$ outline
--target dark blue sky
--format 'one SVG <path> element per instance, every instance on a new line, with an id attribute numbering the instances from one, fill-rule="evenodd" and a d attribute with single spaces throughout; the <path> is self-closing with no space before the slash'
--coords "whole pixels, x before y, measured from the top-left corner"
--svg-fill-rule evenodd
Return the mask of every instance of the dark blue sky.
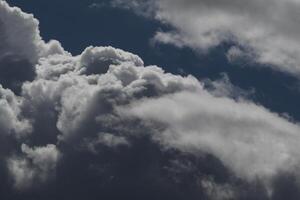
<path id="1" fill-rule="evenodd" d="M 158 65 L 167 71 L 174 73 L 192 74 L 200 79 L 206 78 L 215 79 L 221 77 L 221 73 L 226 72 L 233 84 L 247 90 L 254 88 L 256 92 L 252 98 L 256 102 L 278 113 L 287 113 L 297 120 L 300 120 L 300 108 L 294 105 L 300 101 L 299 85 L 299 81 L 291 76 L 262 67 L 247 63 L 242 63 L 232 64 L 228 63 L 224 54 L 226 50 L 226 44 L 211 51 L 209 54 L 201 55 L 187 48 L 179 49 L 169 45 L 157 45 L 153 46 L 150 41 L 157 30 L 166 29 L 171 27 L 166 27 L 158 22 L 139 16 L 128 10 L 124 10 L 110 7 L 105 4 L 106 1 L 80 0 L 54 0 L 50 1 L 22 0 L 7 0 L 11 5 L 15 5 L 21 8 L 26 12 L 33 13 L 40 22 L 40 26 L 41 34 L 45 40 L 56 39 L 60 41 L 65 49 L 74 54 L 78 54 L 86 47 L 90 45 L 99 46 L 105 46 L 110 45 L 139 55 L 144 61 L 146 65 L 154 64 Z M 91 8 L 90 5 L 95 2 L 100 3 L 104 3 L 101 7 Z"/>

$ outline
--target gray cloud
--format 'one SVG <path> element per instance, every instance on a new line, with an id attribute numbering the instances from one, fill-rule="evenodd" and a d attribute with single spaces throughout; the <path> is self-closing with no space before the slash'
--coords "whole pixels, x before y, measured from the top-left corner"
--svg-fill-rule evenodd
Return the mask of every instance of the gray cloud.
<path id="1" fill-rule="evenodd" d="M 18 189 L 23 189 L 30 188 L 34 184 L 46 181 L 50 175 L 55 169 L 58 161 L 60 157 L 60 153 L 57 149 L 55 145 L 48 145 L 44 147 L 39 147 L 31 148 L 24 144 L 22 144 L 21 148 L 23 156 L 9 158 L 7 162 L 9 171 L 13 178 L 14 182 L 14 186 Z"/>
<path id="2" fill-rule="evenodd" d="M 217 184 L 210 178 L 206 178 L 208 179 L 203 179 L 201 182 L 201 184 L 207 194 L 208 197 L 213 200 L 223 200 L 236 199 L 234 188 L 233 190 L 230 185 L 223 185 Z"/>
<path id="3" fill-rule="evenodd" d="M 108 133 L 99 133 L 97 138 L 95 140 L 95 138 L 88 140 L 87 138 L 86 143 L 87 147 L 90 151 L 94 153 L 98 153 L 97 148 L 97 146 L 106 146 L 111 148 L 121 146 L 129 146 L 130 144 L 128 140 L 125 137 L 121 136 L 116 136 L 112 134 Z"/>
<path id="4" fill-rule="evenodd" d="M 21 98 L 17 97 L 13 92 L 7 89 L 4 89 L 0 84 L 0 134 L 10 134 L 15 136 L 16 137 L 21 137 L 27 134 L 31 131 L 32 128 L 30 123 L 28 119 L 24 119 L 21 115 L 21 111 L 20 106 L 21 102 Z"/>

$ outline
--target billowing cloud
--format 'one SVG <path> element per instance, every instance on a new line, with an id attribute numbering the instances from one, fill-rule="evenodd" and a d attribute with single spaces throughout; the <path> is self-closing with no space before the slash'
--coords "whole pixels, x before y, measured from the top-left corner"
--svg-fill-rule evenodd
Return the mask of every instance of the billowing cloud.
<path id="1" fill-rule="evenodd" d="M 298 124 L 246 99 L 244 92 L 232 85 L 225 75 L 222 81 L 210 82 L 212 88 L 208 89 L 193 76 L 181 76 L 167 73 L 158 66 L 144 66 L 142 59 L 136 55 L 111 47 L 88 47 L 80 55 L 74 56 L 64 51 L 57 42 L 45 43 L 38 34 L 38 20 L 16 8 L 11 8 L 5 2 L 0 1 L 0 16 L 4 29 L 0 29 L 5 36 L 4 42 L 8 44 L 2 48 L 1 52 L 20 55 L 30 62 L 36 76 L 22 84 L 18 95 L 9 88 L 0 87 L 0 127 L 2 143 L 7 146 L 0 155 L 0 173 L 9 176 L 2 183 L 22 190 L 27 198 L 32 198 L 36 194 L 42 199 L 51 192 L 56 194 L 56 199 L 64 199 L 72 194 L 71 199 L 81 199 L 92 193 L 92 199 L 111 199 L 124 196 L 130 199 L 137 196 L 143 199 L 216 199 L 259 199 L 276 198 L 286 191 L 279 181 L 285 178 L 290 185 L 297 188 L 299 179 L 298 168 L 299 164 L 300 128 Z M 21 30 L 23 34 L 17 44 L 9 37 Z M 19 194 L 13 190 L 9 195 L 3 194 L 8 199 L 18 199 Z M 175 7 L 180 1 L 175 1 Z M 296 198 L 300 193 L 295 193 Z"/>
<path id="2" fill-rule="evenodd" d="M 158 31 L 154 37 L 155 40 L 164 43 L 173 44 L 179 47 L 187 46 L 201 52 L 206 52 L 210 49 L 223 43 L 232 44 L 232 48 L 228 53 L 231 60 L 240 58 L 241 56 L 263 65 L 270 66 L 275 69 L 293 74 L 298 76 L 300 71 L 300 60 L 298 55 L 300 54 L 299 36 L 300 4 L 298 0 L 269 0 L 263 1 L 257 0 L 249 1 L 229 0 L 225 1 L 219 0 L 150 0 L 146 1 L 130 0 L 115 0 L 113 5 L 118 5 L 127 8 L 132 8 L 141 14 L 146 13 L 147 16 L 151 16 L 164 23 L 171 25 L 175 29 L 170 31 Z"/>

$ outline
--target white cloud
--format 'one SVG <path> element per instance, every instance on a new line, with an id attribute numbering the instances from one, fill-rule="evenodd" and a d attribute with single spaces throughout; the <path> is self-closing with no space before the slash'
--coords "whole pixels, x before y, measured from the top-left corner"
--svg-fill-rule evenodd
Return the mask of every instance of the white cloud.
<path id="1" fill-rule="evenodd" d="M 100 60 L 112 60 L 114 65 L 115 64 L 127 62 L 131 62 L 136 66 L 143 66 L 144 64 L 141 58 L 138 57 L 138 56 L 122 50 L 111 47 L 87 47 L 81 55 L 80 58 L 81 65 L 87 67 L 92 64 Z"/>
<path id="2" fill-rule="evenodd" d="M 61 54 L 65 53 L 58 41 L 53 40 L 46 44 L 42 39 L 39 33 L 39 22 L 31 14 L 27 14 L 23 12 L 17 7 L 11 7 L 4 1 L 0 1 L 0 37 L 1 41 L 0 48 L 0 57 L 8 55 L 12 55 L 20 57 L 25 59 L 33 63 L 36 63 L 40 57 L 46 57 L 52 54 Z"/>
<path id="3" fill-rule="evenodd" d="M 166 124 L 167 128 L 163 131 L 160 131 L 154 135 L 154 139 L 160 142 L 165 146 L 200 155 L 202 152 L 211 153 L 221 160 L 225 165 L 235 172 L 238 176 L 252 180 L 256 178 L 269 178 L 282 171 L 291 171 L 296 172 L 296 168 L 300 163 L 299 147 L 300 143 L 299 126 L 288 121 L 280 116 L 250 102 L 241 101 L 237 102 L 226 97 L 217 98 L 204 91 L 194 92 L 182 92 L 153 99 L 145 99 L 133 104 L 126 108 L 120 108 L 120 112 L 126 116 L 130 115 L 138 117 L 145 120 Z"/>
<path id="4" fill-rule="evenodd" d="M 298 55 L 300 54 L 299 36 L 300 30 L 299 26 L 300 14 L 300 2 L 297 0 L 266 0 L 262 1 L 258 0 L 253 0 L 249 1 L 245 0 L 151 0 L 147 1 L 129 0 L 114 0 L 115 4 L 125 7 L 131 7 L 139 13 L 140 9 L 146 6 L 153 14 L 152 16 L 164 23 L 172 25 L 175 29 L 175 31 L 166 32 L 158 31 L 154 38 L 163 43 L 170 43 L 179 47 L 186 46 L 203 52 L 217 46 L 223 42 L 229 42 L 241 47 L 242 52 L 238 55 L 246 55 L 254 61 L 268 66 L 272 66 L 275 69 L 291 73 L 295 75 L 299 75 L 300 69 L 300 60 Z"/>

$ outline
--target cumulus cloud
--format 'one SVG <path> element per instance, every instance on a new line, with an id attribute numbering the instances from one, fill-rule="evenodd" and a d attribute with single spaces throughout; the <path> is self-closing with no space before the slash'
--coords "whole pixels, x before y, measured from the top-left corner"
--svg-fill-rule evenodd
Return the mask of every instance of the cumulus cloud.
<path id="1" fill-rule="evenodd" d="M 82 55 L 84 60 L 95 60 L 95 55 L 106 55 L 107 48 L 89 48 L 81 55 L 76 57 L 59 57 L 64 61 L 54 63 L 61 63 L 69 70 L 63 70 L 59 73 L 50 73 L 50 77 L 38 74 L 39 79 L 24 84 L 23 95 L 34 108 L 41 104 L 46 104 L 58 112 L 57 127 L 61 134 L 58 136 L 59 140 L 67 142 L 80 139 L 84 137 L 98 137 L 97 141 L 106 141 L 105 145 L 116 143 L 114 134 L 123 134 L 128 135 L 135 126 L 131 127 L 122 121 L 130 120 L 133 115 L 144 121 L 155 121 L 158 125 L 147 127 L 153 135 L 154 140 L 160 142 L 163 146 L 175 148 L 197 154 L 206 153 L 213 154 L 240 177 L 252 180 L 258 177 L 272 177 L 283 170 L 294 171 L 299 162 L 298 157 L 298 139 L 299 126 L 253 103 L 241 100 L 236 101 L 229 98 L 230 93 L 224 92 L 220 95 L 206 91 L 201 83 L 191 76 L 183 77 L 166 73 L 160 68 L 155 66 L 143 67 L 141 61 L 132 55 L 130 59 L 123 61 L 117 61 L 129 54 L 117 49 L 108 59 L 115 60 L 115 64 L 111 64 L 107 67 L 107 71 L 99 74 L 88 74 L 82 73 L 87 64 L 82 64 Z M 99 139 L 99 131 L 108 132 L 113 131 L 112 135 Z M 165 129 L 159 128 L 156 135 L 156 128 L 161 126 Z M 124 56 L 115 56 L 124 52 Z M 109 47 L 110 52 L 115 50 Z M 91 146 L 95 145 L 92 141 Z M 53 58 L 58 59 L 55 55 Z"/>
<path id="2" fill-rule="evenodd" d="M 73 194 L 82 191 L 101 191 L 105 194 L 115 187 L 121 191 L 123 187 L 130 190 L 120 195 L 135 193 L 138 187 L 147 191 L 147 195 L 157 191 L 172 199 L 182 199 L 188 195 L 189 199 L 211 196 L 211 198 L 230 198 L 239 193 L 235 188 L 242 190 L 247 195 L 256 180 L 263 182 L 266 178 L 270 181 L 282 174 L 289 173 L 298 180 L 299 152 L 299 125 L 248 100 L 242 92 L 230 84 L 226 76 L 221 81 L 209 83 L 215 88 L 206 90 L 207 83 L 202 83 L 192 76 L 181 76 L 167 73 L 158 66 L 144 66 L 142 59 L 136 55 L 111 47 L 88 47 L 82 54 L 74 56 L 64 51 L 57 42 L 45 43 L 40 37 L 38 31 L 38 21 L 31 15 L 25 14 L 17 8 L 11 8 L 4 1 L 0 1 L 0 19 L 6 32 L 12 32 L 3 34 L 5 45 L 0 52 L 18 53 L 31 62 L 35 73 L 34 79 L 23 83 L 19 96 L 9 89 L 0 88 L 0 131 L 9 137 L 11 148 L 0 159 L 4 160 L 10 176 L 16 188 L 30 190 L 37 183 L 46 183 L 57 171 L 58 175 L 55 184 L 61 190 L 60 199 L 65 198 L 64 192 L 69 191 Z M 179 172 L 176 172 L 176 181 L 168 177 L 168 173 L 175 174 L 167 167 L 172 165 L 172 160 L 177 160 Z M 21 30 L 23 34 L 17 44 L 9 37 Z M 183 164 L 182 154 L 191 164 L 187 166 Z M 195 2 L 186 3 L 186 8 L 190 8 Z M 174 1 L 174 8 L 181 1 Z M 217 180 L 207 179 L 209 175 Z M 119 195 L 117 191 L 109 195 Z M 84 184 L 93 184 L 93 188 Z"/>
<path id="3" fill-rule="evenodd" d="M 291 0 L 284 1 L 278 0 L 271 0 L 261 1 L 257 0 L 251 1 L 226 0 L 228 1 L 216 0 L 151 0 L 145 1 L 133 0 L 114 0 L 115 4 L 127 8 L 131 8 L 138 12 L 142 9 L 150 10 L 151 16 L 162 22 L 173 26 L 175 30 L 167 31 L 158 31 L 154 37 L 155 40 L 164 43 L 173 44 L 179 47 L 187 46 L 199 51 L 204 52 L 223 43 L 228 43 L 233 44 L 233 49 L 229 50 L 229 55 L 241 56 L 245 56 L 258 63 L 269 66 L 281 71 L 288 72 L 295 75 L 299 75 L 300 63 L 298 56 L 300 52 L 300 47 L 298 43 L 300 30 L 298 24 L 300 15 L 299 10 L 300 5 L 299 1 Z"/>

